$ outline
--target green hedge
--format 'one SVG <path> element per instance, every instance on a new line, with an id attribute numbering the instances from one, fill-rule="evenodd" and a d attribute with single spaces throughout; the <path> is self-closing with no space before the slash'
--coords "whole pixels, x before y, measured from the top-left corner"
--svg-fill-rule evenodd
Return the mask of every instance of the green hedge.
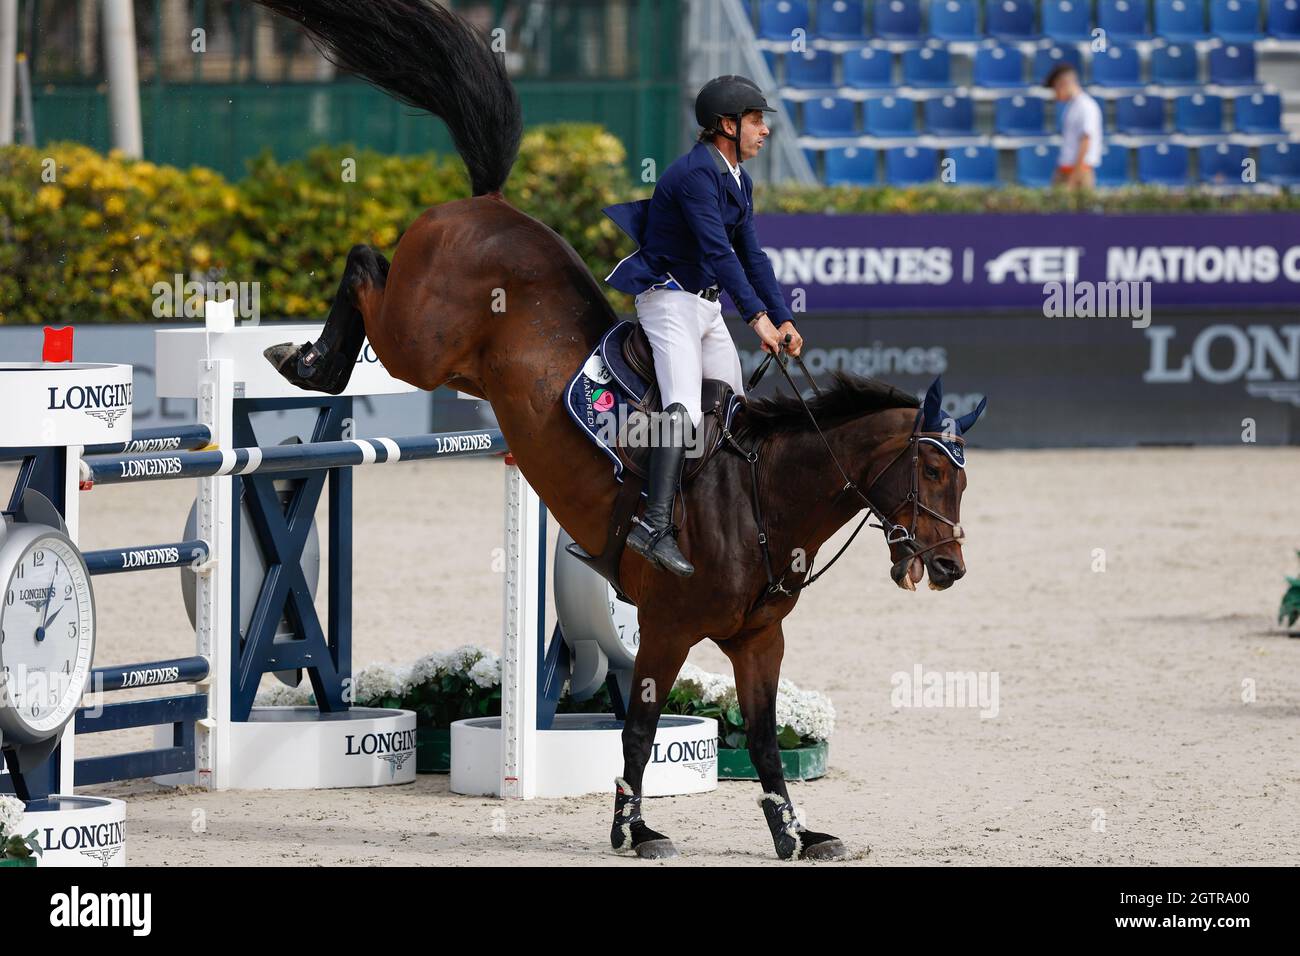
<path id="1" fill-rule="evenodd" d="M 317 318 L 325 313 L 349 247 L 369 243 L 390 256 L 404 228 L 426 208 L 469 195 L 463 167 L 456 157 L 429 155 L 394 157 L 342 146 L 318 149 L 302 159 L 282 164 L 267 155 L 251 162 L 247 177 L 235 184 L 202 167 L 184 170 L 99 154 L 78 144 L 56 144 L 39 149 L 0 147 L 0 324 L 56 324 L 158 320 L 171 316 L 152 291 L 156 282 L 171 284 L 178 273 L 189 279 L 259 283 L 261 311 L 268 316 Z M 631 243 L 601 211 L 604 206 L 648 194 L 627 177 L 623 145 L 604 129 L 592 125 L 562 124 L 532 128 L 524 137 L 518 163 L 506 188 L 510 201 L 561 233 L 600 277 L 631 250 Z M 1300 209 L 1300 194 L 1214 194 L 1197 190 L 1178 192 L 1139 188 L 1084 195 L 1057 189 L 974 189 L 937 184 L 913 189 L 785 186 L 760 189 L 755 203 L 760 212 L 909 214 L 933 213 L 1282 211 Z M 616 308 L 630 309 L 629 299 L 607 289 Z"/>
<path id="2" fill-rule="evenodd" d="M 348 250 L 357 243 L 371 244 L 390 256 L 404 228 L 426 208 L 470 195 L 460 159 L 434 155 L 394 157 L 342 146 L 317 149 L 302 159 L 282 164 L 266 154 L 251 163 L 247 178 L 233 185 L 206 168 L 181 170 L 99 154 L 79 144 L 56 144 L 40 148 L 0 148 L 0 325 L 154 321 L 171 316 L 155 314 L 154 283 L 172 283 L 174 275 L 225 282 L 259 282 L 261 312 L 274 317 L 321 317 L 326 312 Z M 597 274 L 603 275 L 628 252 L 623 234 L 600 210 L 636 194 L 625 170 L 622 143 L 599 126 L 560 124 L 527 131 L 507 190 L 511 202 L 560 231 Z"/>
<path id="3" fill-rule="evenodd" d="M 1058 188 L 1039 189 L 1011 185 L 995 189 L 937 184 L 910 188 L 826 186 L 777 186 L 756 192 L 756 211 L 772 213 L 911 214 L 963 213 L 1040 214 L 1083 212 L 1111 214 L 1122 213 L 1267 212 L 1300 211 L 1300 192 L 1250 192 L 1216 193 L 1203 187 L 1174 191 L 1157 187 L 1138 186 L 1093 192 L 1081 192 Z"/>

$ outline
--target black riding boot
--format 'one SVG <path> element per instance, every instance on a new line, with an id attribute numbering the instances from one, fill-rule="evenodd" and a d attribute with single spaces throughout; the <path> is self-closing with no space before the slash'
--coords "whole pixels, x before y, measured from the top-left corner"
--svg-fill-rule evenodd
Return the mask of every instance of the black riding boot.
<path id="1" fill-rule="evenodd" d="M 652 448 L 648 469 L 647 503 L 642 516 L 628 534 L 627 547 L 676 575 L 687 577 L 695 570 L 679 550 L 675 538 L 676 529 L 672 524 L 673 506 L 686 452 L 685 432 L 688 419 L 685 407 L 678 402 L 663 411 L 670 419 L 662 442 Z"/>

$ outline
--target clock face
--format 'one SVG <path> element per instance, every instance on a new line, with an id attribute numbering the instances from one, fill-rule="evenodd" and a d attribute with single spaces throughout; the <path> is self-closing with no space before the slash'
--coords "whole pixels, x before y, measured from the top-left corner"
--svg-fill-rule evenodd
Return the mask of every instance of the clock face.
<path id="1" fill-rule="evenodd" d="M 34 532 L 15 559 L 9 554 L 3 568 L 10 569 L 0 604 L 0 675 L 8 692 L 0 709 L 7 709 L 32 739 L 42 739 L 58 731 L 70 716 L 80 700 L 89 673 L 94 641 L 94 612 L 93 597 L 85 566 L 76 549 L 59 533 L 44 528 L 44 533 Z"/>
<path id="2" fill-rule="evenodd" d="M 619 641 L 627 650 L 629 657 L 635 657 L 639 648 L 640 637 L 637 608 L 617 598 L 612 587 L 606 583 L 607 601 L 610 619 Z"/>

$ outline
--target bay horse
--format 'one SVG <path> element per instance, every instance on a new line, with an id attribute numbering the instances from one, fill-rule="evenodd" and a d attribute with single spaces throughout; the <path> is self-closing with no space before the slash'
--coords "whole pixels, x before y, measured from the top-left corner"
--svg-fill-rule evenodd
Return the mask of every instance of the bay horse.
<path id="1" fill-rule="evenodd" d="M 446 386 L 490 402 L 506 441 L 526 479 L 574 541 L 592 555 L 601 552 L 618 486 L 606 457 L 568 418 L 561 398 L 569 380 L 618 317 L 580 257 L 556 232 L 512 206 L 501 193 L 518 151 L 523 119 L 515 90 L 489 43 L 458 15 L 429 0 L 258 0 L 299 23 L 330 59 L 407 103 L 443 119 L 469 172 L 473 197 L 428 209 L 403 233 L 390 262 L 366 246 L 353 247 L 319 341 L 275 346 L 266 355 L 289 380 L 305 388 L 336 393 L 344 387 L 365 336 L 390 374 L 423 390 Z M 923 429 L 916 398 L 876 381 L 839 375 L 826 391 L 805 404 L 798 396 L 748 401 L 736 416 L 735 439 L 755 456 L 718 452 L 683 495 L 680 545 L 698 570 L 691 578 L 677 578 L 625 550 L 619 567 L 622 589 L 637 606 L 641 637 L 623 740 L 624 770 L 616 782 L 612 846 L 652 859 L 677 855 L 670 839 L 648 827 L 641 815 L 642 783 L 662 705 L 693 645 L 713 639 L 732 663 L 751 756 L 762 783 L 762 806 L 779 858 L 839 859 L 848 855 L 840 839 L 804 828 L 790 803 L 778 748 L 775 703 L 784 643 L 782 623 L 798 602 L 802 575 L 826 540 L 871 502 L 887 529 L 892 578 L 910 590 L 928 573 L 931 588 L 944 589 L 964 575 L 958 510 L 966 479 L 961 460 L 946 452 L 930 406 Z M 761 553 L 752 501 L 761 507 L 768 553 Z M 907 511 L 910 525 L 893 524 L 892 517 Z"/>

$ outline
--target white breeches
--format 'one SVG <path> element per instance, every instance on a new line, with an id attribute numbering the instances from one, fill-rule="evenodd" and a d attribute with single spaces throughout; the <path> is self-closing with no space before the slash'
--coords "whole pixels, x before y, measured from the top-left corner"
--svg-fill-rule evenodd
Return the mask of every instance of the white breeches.
<path id="1" fill-rule="evenodd" d="M 736 347 L 722 317 L 721 305 L 683 291 L 656 289 L 641 293 L 635 300 L 637 316 L 652 347 L 658 383 L 664 409 L 677 402 L 686 408 L 693 426 L 698 426 L 702 418 L 700 399 L 703 378 L 720 379 L 728 383 L 738 396 L 744 397 L 741 363 Z"/>

